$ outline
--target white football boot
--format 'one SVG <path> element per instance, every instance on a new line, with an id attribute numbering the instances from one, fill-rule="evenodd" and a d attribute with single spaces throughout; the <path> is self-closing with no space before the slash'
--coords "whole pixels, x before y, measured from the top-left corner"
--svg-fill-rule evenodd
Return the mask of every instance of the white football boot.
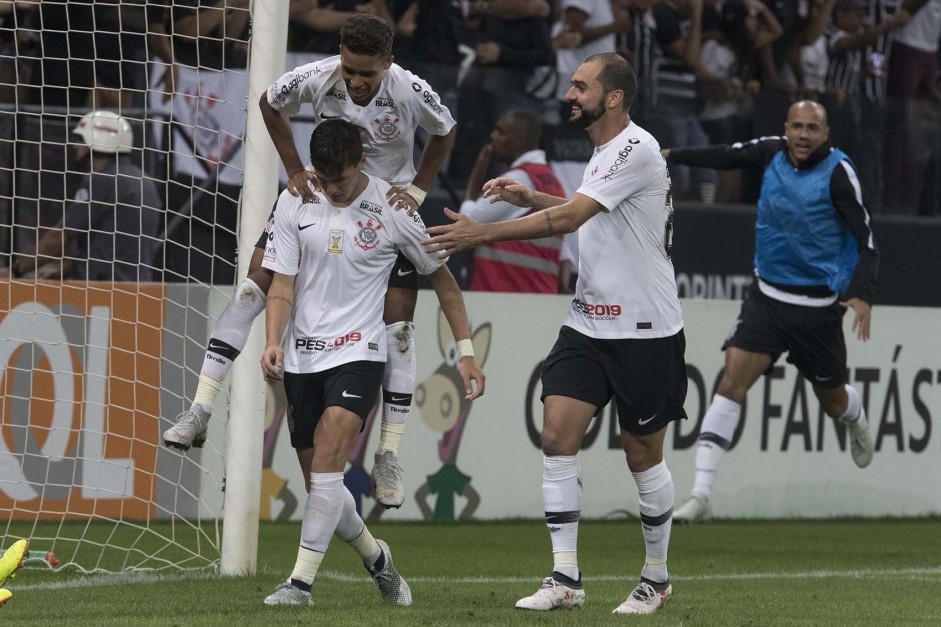
<path id="1" fill-rule="evenodd" d="M 678 508 L 675 509 L 672 517 L 674 522 L 687 523 L 703 522 L 711 518 L 712 512 L 708 498 L 693 494 Z"/>
<path id="2" fill-rule="evenodd" d="M 163 437 L 166 446 L 177 448 L 187 451 L 191 447 L 202 448 L 206 441 L 209 421 L 211 417 L 211 409 L 199 403 L 195 403 L 192 408 L 181 413 L 177 416 L 175 424 L 164 432 Z"/>
<path id="3" fill-rule="evenodd" d="M 564 609 L 581 608 L 585 602 L 585 594 L 580 577 L 578 583 L 556 572 L 544 579 L 539 589 L 533 594 L 517 601 L 516 608 L 529 610 L 546 611 L 557 609 Z"/>
<path id="4" fill-rule="evenodd" d="M 649 583 L 641 581 L 623 603 L 612 611 L 616 614 L 652 614 L 664 606 L 670 599 L 672 595 L 672 585 L 668 582 L 662 590 L 658 591 Z"/>

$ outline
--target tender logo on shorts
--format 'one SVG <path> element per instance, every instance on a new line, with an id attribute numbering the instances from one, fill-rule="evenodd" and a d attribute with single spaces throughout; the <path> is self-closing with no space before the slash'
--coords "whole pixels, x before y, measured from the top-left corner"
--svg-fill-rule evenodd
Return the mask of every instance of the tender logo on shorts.
<path id="1" fill-rule="evenodd" d="M 380 241 L 378 232 L 383 228 L 381 224 L 375 223 L 370 219 L 365 224 L 361 221 L 357 221 L 357 226 L 361 227 L 354 239 L 355 244 L 365 251 L 367 251 L 379 245 Z"/>

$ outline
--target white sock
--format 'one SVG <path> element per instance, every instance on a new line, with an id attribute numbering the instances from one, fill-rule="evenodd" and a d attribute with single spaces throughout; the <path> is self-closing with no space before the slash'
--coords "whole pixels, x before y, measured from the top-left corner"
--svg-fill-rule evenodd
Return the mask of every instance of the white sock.
<path id="1" fill-rule="evenodd" d="M 299 588 L 309 592 L 312 583 L 315 577 L 323 558 L 324 554 L 301 546 L 299 547 L 295 565 L 290 577 L 292 584 Z"/>
<path id="2" fill-rule="evenodd" d="M 579 580 L 579 571 L 577 561 L 577 546 L 578 524 L 581 512 L 582 492 L 577 456 L 544 456 L 543 465 L 543 481 L 542 486 L 546 523 L 549 530 L 553 553 L 554 570 L 573 580 Z"/>
<path id="3" fill-rule="evenodd" d="M 712 496 L 717 470 L 724 455 L 730 446 L 738 423 L 742 405 L 716 393 L 704 417 L 697 443 L 695 462 L 695 474 L 693 494 L 707 500 Z"/>
<path id="4" fill-rule="evenodd" d="M 301 529 L 301 546 L 321 553 L 325 553 L 332 537 L 338 526 L 344 506 L 344 494 L 347 490 L 343 484 L 343 473 L 319 473 L 311 472 L 311 488 L 308 497 Z"/>
<path id="5" fill-rule="evenodd" d="M 668 581 L 667 558 L 672 521 L 673 506 L 675 497 L 674 486 L 671 474 L 664 460 L 644 472 L 632 473 L 637 486 L 638 494 L 639 510 L 646 549 L 646 557 L 641 577 L 657 583 L 664 583 Z"/>
<path id="6" fill-rule="evenodd" d="M 199 405 L 201 410 L 211 414 L 215 400 L 222 387 L 222 382 L 213 379 L 205 374 L 200 374 L 197 389 L 193 401 L 193 407 Z"/>
<path id="7" fill-rule="evenodd" d="M 380 438 L 378 452 L 386 451 L 390 451 L 397 456 L 400 442 L 405 429 L 405 423 L 391 423 L 381 420 L 380 427 Z"/>
<path id="8" fill-rule="evenodd" d="M 386 326 L 386 333 L 388 348 L 388 355 L 383 377 L 383 414 L 381 419 L 379 449 L 397 454 L 401 438 L 410 412 L 415 386 L 416 373 L 414 325 L 411 321 L 401 321 Z"/>
<path id="9" fill-rule="evenodd" d="M 867 422 L 865 411 L 862 406 L 861 398 L 855 388 L 849 385 L 844 385 L 848 396 L 848 403 L 846 408 L 842 415 L 838 416 L 837 419 L 846 424 L 854 424 L 860 422 L 864 424 Z"/>
<path id="10" fill-rule="evenodd" d="M 200 380 L 195 396 L 196 402 L 212 407 L 222 382 L 230 371 L 232 364 L 245 346 L 254 320 L 264 310 L 266 303 L 266 296 L 258 286 L 249 278 L 245 278 L 222 313 L 211 335 L 200 374 Z M 206 383 L 205 378 L 220 384 L 214 389 Z"/>
<path id="11" fill-rule="evenodd" d="M 336 529 L 337 536 L 356 550 L 366 563 L 372 564 L 379 556 L 381 549 L 356 510 L 355 499 L 348 489 L 344 487 L 344 491 L 341 516 Z"/>

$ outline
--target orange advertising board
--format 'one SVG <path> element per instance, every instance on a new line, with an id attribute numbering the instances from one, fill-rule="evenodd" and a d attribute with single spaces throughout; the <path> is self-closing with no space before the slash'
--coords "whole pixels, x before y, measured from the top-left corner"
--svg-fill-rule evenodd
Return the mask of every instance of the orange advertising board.
<path id="1" fill-rule="evenodd" d="M 155 477 L 159 439 L 161 354 L 165 288 L 162 284 L 13 281 L 0 283 L 0 361 L 3 393 L 0 421 L 0 509 L 13 510 L 13 518 L 83 518 L 91 515 L 129 519 L 148 519 L 154 515 Z"/>

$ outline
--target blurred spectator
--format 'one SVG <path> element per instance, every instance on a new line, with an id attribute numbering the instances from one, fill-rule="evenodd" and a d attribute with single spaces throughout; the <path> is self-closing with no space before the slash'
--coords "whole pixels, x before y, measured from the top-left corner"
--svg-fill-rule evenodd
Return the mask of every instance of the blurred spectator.
<path id="1" fill-rule="evenodd" d="M 615 11 L 611 0 L 562 0 L 559 18 L 552 27 L 552 45 L 555 52 L 557 86 L 554 96 L 557 102 L 564 103 L 564 97 L 570 87 L 569 79 L 585 59 L 592 55 L 616 51 L 616 33 L 629 31 L 631 24 L 630 16 L 625 9 Z M 568 117 L 564 107 L 562 107 L 562 120 Z"/>
<path id="2" fill-rule="evenodd" d="M 399 64 L 425 79 L 438 93 L 443 103 L 451 110 L 456 111 L 457 85 L 462 76 L 461 66 L 466 54 L 462 53 L 463 25 L 461 3 L 456 0 L 447 1 L 435 0 L 405 0 L 404 4 L 397 1 L 395 9 L 403 8 L 396 18 L 396 41 L 407 46 L 403 55 L 395 58 Z M 472 51 L 464 45 L 468 56 Z"/>
<path id="3" fill-rule="evenodd" d="M 247 64 L 247 50 L 250 21 L 250 0 L 172 0 L 173 44 L 176 61 L 187 66 L 218 70 L 226 68 L 245 68 Z"/>
<path id="4" fill-rule="evenodd" d="M 289 16 L 290 22 L 289 30 L 288 51 L 312 53 L 304 56 L 303 61 L 298 64 L 319 60 L 339 53 L 340 39 L 339 33 L 342 26 L 350 16 L 359 13 L 367 13 L 390 19 L 390 13 L 385 0 L 290 0 Z"/>
<path id="5" fill-rule="evenodd" d="M 868 0 L 837 0 L 834 6 L 832 23 L 825 32 L 829 57 L 829 63 L 826 80 L 827 89 L 836 97 L 836 107 L 832 114 L 831 141 L 845 152 L 856 162 L 864 152 L 869 152 L 873 147 L 861 144 L 862 121 L 861 117 L 862 83 L 864 76 L 864 50 L 892 29 L 904 25 L 911 16 L 902 9 L 891 19 L 867 30 Z M 868 188 L 868 181 L 862 179 L 865 190 L 870 196 L 873 190 Z"/>
<path id="6" fill-rule="evenodd" d="M 156 185 L 128 158 L 134 140 L 130 125 L 124 118 L 110 111 L 94 111 L 83 116 L 72 132 L 80 138 L 72 145 L 77 169 L 90 172 L 59 224 L 45 231 L 30 254 L 14 256 L 11 267 L 2 269 L 2 275 L 20 276 L 34 272 L 38 278 L 66 278 L 97 281 L 153 281 L 152 264 L 157 249 L 162 207 Z"/>
<path id="7" fill-rule="evenodd" d="M 33 91 L 27 97 L 30 102 L 48 107 L 105 107 L 117 109 L 143 106 L 148 82 L 148 64 L 151 54 L 168 64 L 172 64 L 172 51 L 166 29 L 166 0 L 52 0 L 40 2 L 17 2 L 17 37 L 22 46 L 23 68 Z M 165 89 L 172 93 L 172 82 L 167 82 Z M 172 81 L 173 73 L 166 75 L 166 81 Z"/>
<path id="8" fill-rule="evenodd" d="M 703 0 L 662 0 L 653 7 L 658 43 L 669 63 L 661 63 L 653 79 L 656 92 L 654 102 L 659 115 L 665 116 L 669 123 L 669 136 L 657 137 L 661 143 L 679 148 L 707 144 L 708 139 L 698 119 L 703 103 L 698 84 L 699 80 L 715 80 L 703 66 L 701 61 Z M 675 200 L 712 200 L 717 177 L 714 171 L 702 168 L 692 168 L 683 165 L 669 164 Z"/>
<path id="9" fill-rule="evenodd" d="M 449 173 L 455 181 L 465 182 L 475 159 L 489 132 L 503 113 L 516 108 L 533 109 L 537 106 L 526 90 L 533 68 L 554 62 L 549 35 L 549 5 L 543 0 L 481 0 L 470 4 L 466 23 L 469 27 L 468 38 L 477 55 L 459 87 L 457 116 L 460 120 L 457 139 L 449 167 Z"/>
<path id="10" fill-rule="evenodd" d="M 727 0 L 722 6 L 717 27 L 705 32 L 701 55 L 703 68 L 717 80 L 705 83 L 706 102 L 699 118 L 711 144 L 730 144 L 749 139 L 751 131 L 750 124 L 751 98 L 760 89 L 757 51 L 769 45 L 782 34 L 782 29 L 770 10 L 759 0 Z M 725 170 L 718 173 L 715 201 L 720 202 L 739 202 L 741 195 L 741 170 Z"/>
<path id="11" fill-rule="evenodd" d="M 656 36 L 657 26 L 652 10 L 659 0 L 614 0 L 613 9 L 616 15 L 626 14 L 630 24 L 628 30 L 616 33 L 616 51 L 631 63 L 637 77 L 637 92 L 630 111 L 631 119 L 649 131 L 656 137 L 665 137 L 652 101 L 653 92 L 652 85 L 657 64 L 663 55 Z"/>
<path id="12" fill-rule="evenodd" d="M 93 4 L 93 23 L 86 26 L 94 32 L 93 39 L 94 60 L 93 73 L 93 88 L 88 101 L 88 107 L 122 110 L 130 107 L 141 108 L 145 105 L 145 94 L 148 84 L 148 65 L 151 53 L 172 68 L 173 56 L 171 41 L 166 28 L 166 0 L 96 0 Z M 163 88 L 167 98 L 173 93 L 175 72 L 164 73 Z"/>
<path id="13" fill-rule="evenodd" d="M 237 158 L 244 121 L 244 103 L 233 92 L 237 85 L 245 85 L 248 37 L 250 30 L 249 0 L 174 0 L 171 13 L 174 54 L 180 73 L 177 97 L 173 101 L 173 140 L 170 148 L 172 164 L 166 205 L 174 211 L 167 225 L 167 247 L 165 257 L 166 280 L 229 284 L 234 281 L 237 246 L 238 199 L 241 191 L 241 174 L 233 164 L 241 162 Z"/>
<path id="14" fill-rule="evenodd" d="M 826 79 L 829 66 L 829 55 L 827 51 L 827 38 L 823 35 L 830 24 L 835 0 L 813 0 L 808 16 L 802 20 L 796 36 L 792 38 L 787 54 L 787 64 L 783 69 L 780 77 L 783 84 L 794 88 L 798 98 L 810 98 L 820 102 L 826 90 Z"/>
<path id="15" fill-rule="evenodd" d="M 566 197 L 562 185 L 546 161 L 546 153 L 538 148 L 542 131 L 541 123 L 535 112 L 524 110 L 513 110 L 501 115 L 490 135 L 490 143 L 481 148 L 474 166 L 469 176 L 461 213 L 481 222 L 497 222 L 525 216 L 534 211 L 532 208 L 521 208 L 501 200 L 494 202 L 481 196 L 482 186 L 490 177 L 490 168 L 496 162 L 509 164 L 509 169 L 499 175 L 513 178 L 535 191 L 559 197 Z M 562 244 L 561 235 L 541 239 L 499 242 L 479 246 L 475 249 L 474 266 L 470 289 L 480 291 L 530 293 L 557 293 L 559 289 L 559 257 Z"/>
<path id="16" fill-rule="evenodd" d="M 941 0 L 904 0 L 901 7 L 913 16 L 909 23 L 895 32 L 889 53 L 886 89 L 888 111 L 885 152 L 885 184 L 884 209 L 889 213 L 916 214 L 921 212 L 923 186 L 926 175 L 926 156 L 937 141 L 939 124 L 938 105 L 941 98 L 937 82 L 938 66 L 937 54 L 941 35 Z M 930 204 L 936 208 L 936 200 Z"/>
<path id="17" fill-rule="evenodd" d="M 861 179 L 870 191 L 868 199 L 870 208 L 875 212 L 882 212 L 884 189 L 883 153 L 886 128 L 886 87 L 887 61 L 893 30 L 883 34 L 866 48 L 864 56 L 864 73 L 863 92 L 861 100 L 861 122 L 860 145 L 866 148 L 856 157 L 856 163 Z M 869 23 L 875 27 L 893 19 L 900 6 L 897 0 L 869 0 Z"/>

